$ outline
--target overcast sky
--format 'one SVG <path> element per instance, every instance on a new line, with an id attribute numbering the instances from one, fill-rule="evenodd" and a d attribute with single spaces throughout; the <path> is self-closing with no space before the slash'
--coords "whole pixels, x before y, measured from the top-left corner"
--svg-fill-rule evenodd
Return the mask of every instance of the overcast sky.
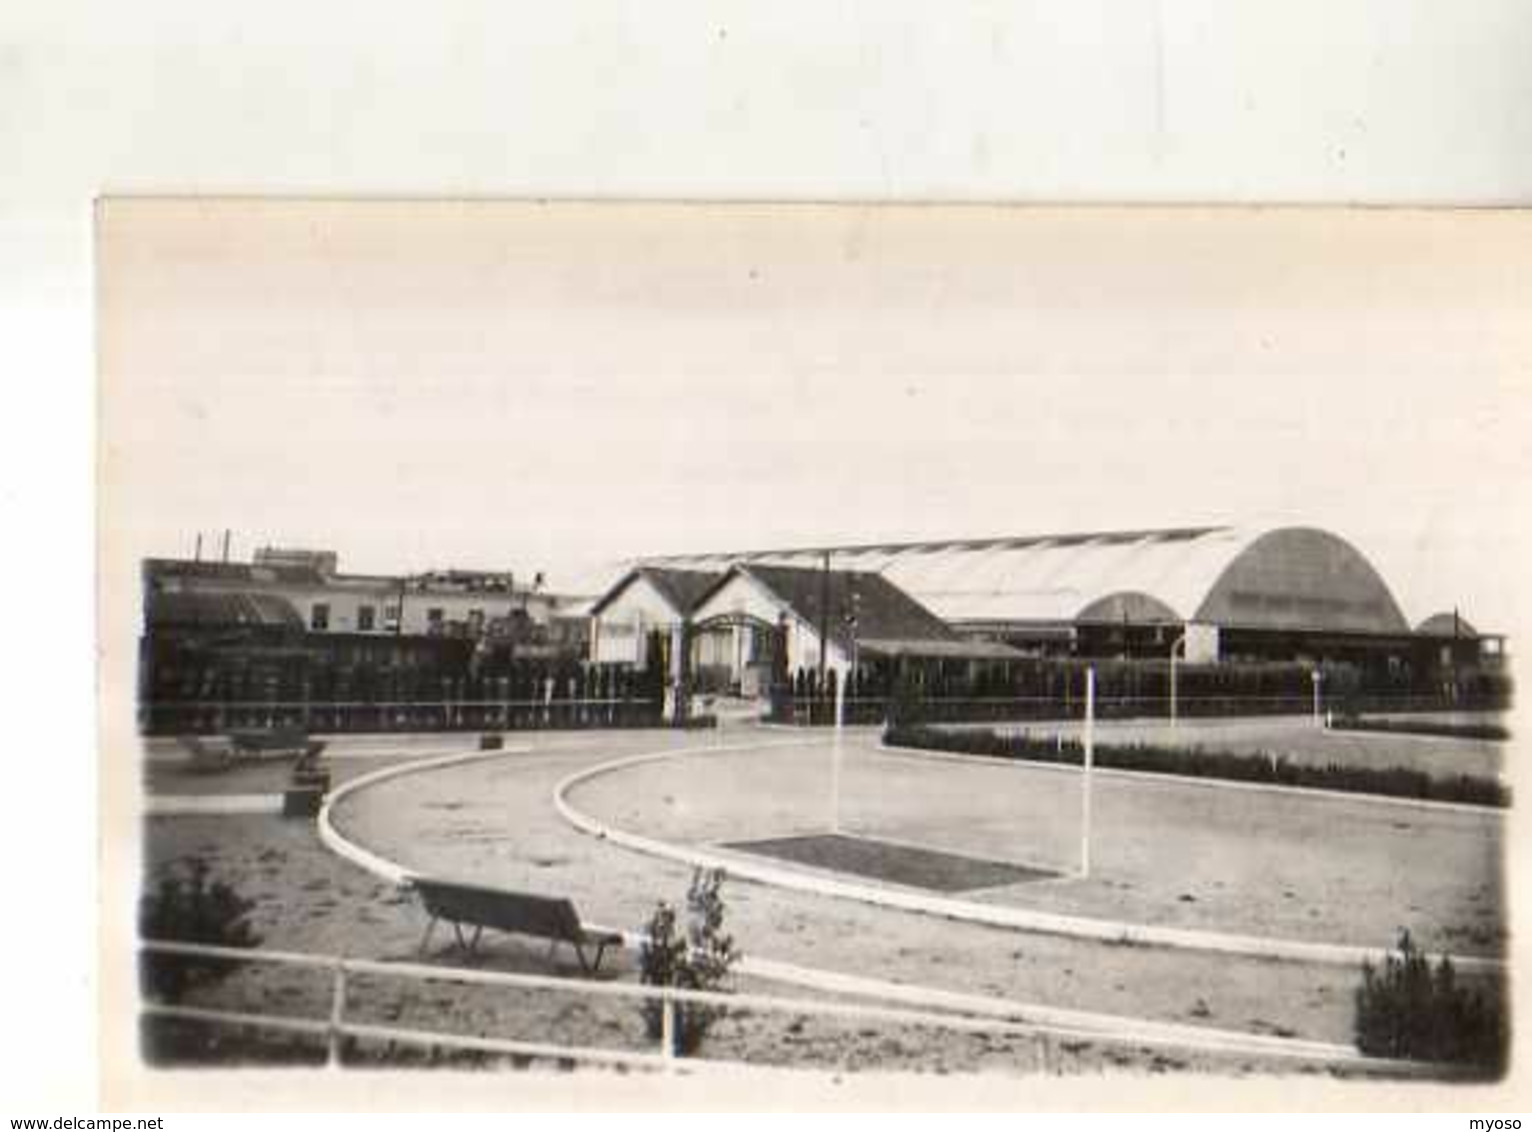
<path id="1" fill-rule="evenodd" d="M 138 204 L 107 207 L 100 236 L 103 516 L 110 555 L 190 554 L 196 533 L 232 528 L 236 557 L 263 543 L 336 548 L 344 568 L 381 572 L 451 565 L 547 573 L 554 589 L 588 590 L 607 581 L 617 559 L 642 553 L 1228 522 L 1296 522 L 1324 526 L 1350 539 L 1380 568 L 1411 620 L 1453 605 L 1492 629 L 1522 623 L 1510 563 L 1521 561 L 1532 378 L 1532 281 L 1523 265 L 1532 217 L 1490 213 L 750 207 Z"/>

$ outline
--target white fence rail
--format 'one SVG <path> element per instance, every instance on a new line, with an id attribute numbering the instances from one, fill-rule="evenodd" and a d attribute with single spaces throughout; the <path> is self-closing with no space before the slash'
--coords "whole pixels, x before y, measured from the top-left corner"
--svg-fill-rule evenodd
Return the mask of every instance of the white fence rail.
<path id="1" fill-rule="evenodd" d="M 142 941 L 143 953 L 279 965 L 331 973 L 328 1018 L 245 1012 L 144 1001 L 141 1009 L 146 1016 L 295 1033 L 325 1039 L 330 1065 L 340 1065 L 342 1045 L 347 1038 L 598 1065 L 690 1072 L 740 1064 L 719 1059 L 684 1056 L 678 1048 L 678 1006 L 685 1003 L 714 1006 L 737 1012 L 755 1011 L 795 1017 L 815 1017 L 1033 1040 L 1037 1065 L 1045 1072 L 1060 1071 L 1063 1045 L 1070 1042 L 1120 1044 L 1103 1031 L 935 1010 L 755 993 L 725 993 L 627 983 L 612 983 L 396 961 L 383 961 L 259 949 L 240 949 L 164 941 Z M 350 978 L 367 975 L 394 978 L 576 994 L 599 1000 L 638 1002 L 658 1000 L 661 1006 L 661 1035 L 654 1051 L 636 1051 L 584 1045 L 490 1037 L 350 1021 L 346 1016 Z M 1334 1061 L 1411 1077 L 1432 1071 L 1422 1064 L 1370 1058 L 1327 1043 L 1285 1039 L 1277 1041 L 1250 1034 L 1247 1042 L 1233 1041 L 1224 1050 L 1217 1042 L 1145 1042 L 1141 1036 L 1124 1037 L 1121 1044 L 1184 1046 L 1242 1056 L 1261 1055 L 1323 1063 Z"/>
<path id="2" fill-rule="evenodd" d="M 338 1065 L 343 1039 L 356 1038 L 528 1057 L 669 1070 L 705 1068 L 727 1062 L 683 1056 L 677 1047 L 678 1005 L 685 1003 L 714 1006 L 737 1011 L 756 1011 L 935 1028 L 956 1032 L 1034 1038 L 1041 1064 L 1051 1068 L 1057 1064 L 1057 1039 L 1103 1040 L 1099 1031 L 1068 1032 L 1024 1023 L 923 1010 L 787 996 L 694 990 L 627 983 L 609 983 L 395 961 L 381 961 L 259 949 L 244 949 L 152 940 L 140 943 L 143 952 L 192 958 L 229 960 L 328 971 L 332 976 L 328 1019 L 252 1013 L 144 1001 L 141 1011 L 150 1016 L 235 1026 L 259 1027 L 326 1038 L 329 1063 Z M 362 975 L 549 991 L 636 1002 L 659 1000 L 663 1027 L 656 1052 L 647 1052 L 484 1037 L 347 1021 L 345 1016 L 349 978 Z"/>

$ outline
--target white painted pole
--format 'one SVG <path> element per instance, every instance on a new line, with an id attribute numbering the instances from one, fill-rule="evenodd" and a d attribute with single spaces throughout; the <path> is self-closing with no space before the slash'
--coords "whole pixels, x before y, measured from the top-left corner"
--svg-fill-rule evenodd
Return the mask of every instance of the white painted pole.
<path id="1" fill-rule="evenodd" d="M 840 833 L 840 788 L 845 697 L 845 678 L 838 676 L 836 683 L 836 696 L 835 717 L 832 756 L 831 801 L 831 832 L 836 834 Z"/>
<path id="2" fill-rule="evenodd" d="M 1083 727 L 1083 755 L 1081 801 L 1082 807 L 1080 869 L 1081 877 L 1090 877 L 1091 796 L 1094 746 L 1095 681 L 1094 666 L 1089 666 L 1086 671 L 1086 686 L 1085 713 Z"/>
<path id="3" fill-rule="evenodd" d="M 1321 672 L 1315 668 L 1311 673 L 1313 712 L 1313 720 L 1315 728 L 1321 728 L 1323 724 L 1321 714 Z"/>

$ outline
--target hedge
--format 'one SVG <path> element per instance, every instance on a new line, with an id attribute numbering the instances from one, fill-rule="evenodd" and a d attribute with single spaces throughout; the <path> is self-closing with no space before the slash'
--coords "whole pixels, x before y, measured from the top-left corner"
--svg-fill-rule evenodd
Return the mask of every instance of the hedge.
<path id="1" fill-rule="evenodd" d="M 1347 717 L 1334 719 L 1330 727 L 1335 730 L 1403 734 L 1460 739 L 1501 741 L 1510 740 L 1510 732 L 1504 725 L 1488 723 L 1452 723 L 1428 720 L 1371 719 Z"/>
<path id="2" fill-rule="evenodd" d="M 1250 754 L 1143 743 L 1115 744 L 1095 743 L 1094 763 L 1104 768 L 1144 771 L 1166 774 L 1502 807 L 1511 805 L 1511 789 L 1496 778 L 1470 775 L 1434 775 L 1406 767 L 1370 768 L 1331 763 L 1322 765 L 1301 763 L 1264 753 Z M 955 730 L 909 725 L 886 728 L 883 738 L 885 745 L 989 756 L 1022 761 L 1074 765 L 1083 762 L 1083 745 L 1076 739 L 1044 738 L 1027 734 L 1002 734 L 991 729 Z"/>

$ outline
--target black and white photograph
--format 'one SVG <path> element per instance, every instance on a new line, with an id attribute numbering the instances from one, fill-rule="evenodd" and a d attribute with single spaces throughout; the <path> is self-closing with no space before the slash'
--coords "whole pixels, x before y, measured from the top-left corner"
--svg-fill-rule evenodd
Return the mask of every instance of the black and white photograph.
<path id="1" fill-rule="evenodd" d="M 1336 209 L 160 198 L 121 196 L 96 206 L 100 444 L 104 1032 L 122 1076 L 193 1089 L 199 1073 L 280 1070 L 319 1089 L 363 1075 L 472 1082 L 513 1105 L 528 1082 L 661 1099 L 719 1085 L 753 1096 L 888 1095 L 912 1081 L 1022 1107 L 1043 1087 L 1086 1098 L 1110 1081 L 1195 1095 L 1364 1097 L 1374 1107 L 1505 1082 L 1511 1049 L 1517 667 L 1532 297 L 1527 213 Z"/>

